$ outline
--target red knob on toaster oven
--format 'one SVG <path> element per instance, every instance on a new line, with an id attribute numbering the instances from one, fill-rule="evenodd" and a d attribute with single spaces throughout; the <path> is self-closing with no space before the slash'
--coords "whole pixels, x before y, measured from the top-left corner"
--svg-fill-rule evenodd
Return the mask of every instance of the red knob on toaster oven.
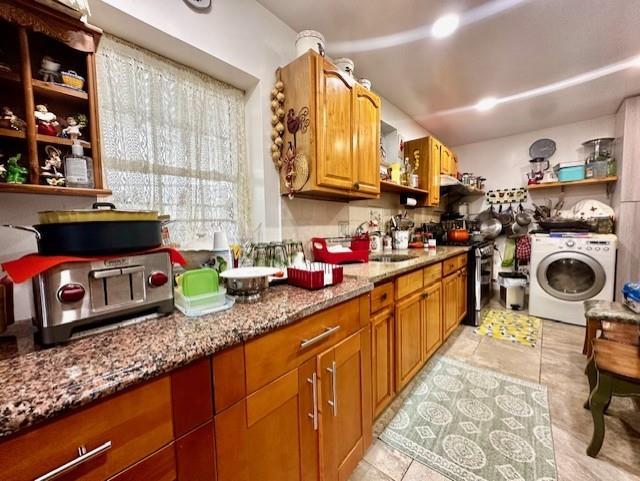
<path id="1" fill-rule="evenodd" d="M 159 271 L 155 271 L 157 272 L 154 272 L 149 275 L 148 282 L 151 287 L 158 287 L 162 286 L 168 282 L 168 278 L 167 274 L 164 273 Z"/>
<path id="2" fill-rule="evenodd" d="M 59 289 L 57 295 L 60 302 L 64 304 L 70 303 L 74 303 L 79 301 L 83 298 L 85 294 L 85 290 L 83 286 L 79 284 L 66 284 Z"/>

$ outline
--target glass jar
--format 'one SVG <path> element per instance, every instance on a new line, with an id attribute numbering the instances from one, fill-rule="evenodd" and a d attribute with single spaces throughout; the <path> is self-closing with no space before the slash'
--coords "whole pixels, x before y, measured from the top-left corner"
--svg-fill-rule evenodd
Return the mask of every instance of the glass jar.
<path id="1" fill-rule="evenodd" d="M 268 252 L 269 264 L 271 267 L 284 268 L 290 263 L 286 251 L 284 242 L 271 242 L 268 247 Z"/>
<path id="2" fill-rule="evenodd" d="M 585 150 L 586 162 L 589 163 L 600 161 L 605 161 L 607 162 L 614 157 L 614 138 L 600 138 L 587 141 L 582 144 Z"/>
<path id="3" fill-rule="evenodd" d="M 268 249 L 268 244 L 264 243 L 259 243 L 252 246 L 252 250 L 253 264 L 255 266 L 261 266 L 265 267 L 269 266 Z"/>

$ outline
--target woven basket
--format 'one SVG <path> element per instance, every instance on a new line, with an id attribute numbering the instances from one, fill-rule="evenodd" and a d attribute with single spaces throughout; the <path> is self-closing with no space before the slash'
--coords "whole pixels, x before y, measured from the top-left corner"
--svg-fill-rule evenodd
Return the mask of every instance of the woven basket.
<path id="1" fill-rule="evenodd" d="M 68 70 L 70 71 L 63 71 L 61 74 L 62 80 L 65 85 L 75 89 L 81 90 L 84 85 L 85 79 L 79 75 L 74 71 Z"/>

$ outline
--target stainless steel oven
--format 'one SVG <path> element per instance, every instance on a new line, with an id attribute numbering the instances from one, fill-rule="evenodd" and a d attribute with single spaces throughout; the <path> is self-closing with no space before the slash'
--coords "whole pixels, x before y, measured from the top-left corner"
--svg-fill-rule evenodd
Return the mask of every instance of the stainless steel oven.
<path id="1" fill-rule="evenodd" d="M 467 316 L 464 323 L 476 326 L 481 322 L 481 316 L 480 311 L 490 300 L 492 296 L 493 268 L 494 257 L 494 243 L 491 241 L 485 241 L 473 245 L 468 256 L 468 297 Z"/>

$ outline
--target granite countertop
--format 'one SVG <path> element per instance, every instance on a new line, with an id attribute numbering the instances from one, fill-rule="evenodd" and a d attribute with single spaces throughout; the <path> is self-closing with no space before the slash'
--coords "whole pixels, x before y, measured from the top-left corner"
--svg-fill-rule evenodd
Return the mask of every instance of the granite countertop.
<path id="1" fill-rule="evenodd" d="M 314 291 L 309 291 L 286 285 L 271 287 L 258 304 L 236 304 L 231 310 L 191 319 L 176 311 L 168 316 L 144 321 L 47 349 L 34 348 L 31 326 L 19 323 L 10 330 L 17 337 L 12 340 L 13 350 L 0 349 L 0 356 L 4 351 L 5 357 L 0 359 L 0 438 L 61 413 L 71 408 L 76 408 L 145 380 L 168 372 L 199 358 L 209 355 L 370 291 L 373 285 L 365 279 L 346 278 L 340 285 Z"/>
<path id="2" fill-rule="evenodd" d="M 415 256 L 414 258 L 406 261 L 385 263 L 381 262 L 372 262 L 360 264 L 352 264 L 344 266 L 344 275 L 347 277 L 354 277 L 367 280 L 372 283 L 376 283 L 416 269 L 422 267 L 445 260 L 456 255 L 468 252 L 471 248 L 467 246 L 456 247 L 450 246 L 439 246 L 435 249 L 414 249 L 399 251 L 394 250 L 391 254 L 398 254 Z"/>
<path id="3" fill-rule="evenodd" d="M 593 319 L 603 321 L 610 321 L 628 324 L 635 324 L 640 326 L 640 314 L 636 313 L 621 303 L 601 300 L 588 300 L 584 302 L 585 316 L 589 319 Z"/>

